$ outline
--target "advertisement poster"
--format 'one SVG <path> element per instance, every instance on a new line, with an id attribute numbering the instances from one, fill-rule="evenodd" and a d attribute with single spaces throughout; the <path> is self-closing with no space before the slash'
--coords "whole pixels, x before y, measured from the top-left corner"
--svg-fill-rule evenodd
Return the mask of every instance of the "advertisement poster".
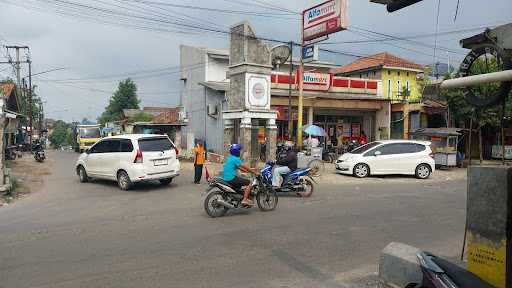
<path id="1" fill-rule="evenodd" d="M 360 137 L 361 135 L 361 124 L 359 123 L 352 123 L 352 137 Z"/>
<path id="2" fill-rule="evenodd" d="M 351 127 L 350 123 L 343 123 L 343 137 L 351 137 Z"/>

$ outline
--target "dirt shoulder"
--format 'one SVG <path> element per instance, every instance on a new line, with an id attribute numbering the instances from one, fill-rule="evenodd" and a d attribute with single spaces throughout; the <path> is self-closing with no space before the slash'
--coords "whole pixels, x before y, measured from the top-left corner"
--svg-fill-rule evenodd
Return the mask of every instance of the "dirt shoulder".
<path id="1" fill-rule="evenodd" d="M 0 206 L 6 205 L 37 191 L 42 188 L 46 176 L 50 175 L 53 167 L 53 159 L 47 159 L 42 163 L 36 162 L 32 154 L 28 153 L 23 153 L 22 158 L 18 158 L 7 162 L 7 167 L 11 169 L 11 181 L 13 189 L 9 192 L 0 196 Z"/>

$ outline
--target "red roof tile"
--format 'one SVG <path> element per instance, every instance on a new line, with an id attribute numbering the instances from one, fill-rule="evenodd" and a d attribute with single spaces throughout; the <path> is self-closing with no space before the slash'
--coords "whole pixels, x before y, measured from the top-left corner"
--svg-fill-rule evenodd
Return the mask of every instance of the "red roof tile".
<path id="1" fill-rule="evenodd" d="M 398 57 L 387 52 L 381 53 L 361 58 L 349 64 L 333 70 L 333 74 L 342 74 L 357 71 L 363 70 L 371 68 L 380 67 L 384 66 L 391 67 L 403 68 L 408 69 L 423 70 L 423 66 L 412 62 L 408 60 Z"/>
<path id="2" fill-rule="evenodd" d="M 4 96 L 6 98 L 10 97 L 13 93 L 12 93 L 15 88 L 15 84 L 13 83 L 0 83 L 0 91 L 2 91 L 2 96 Z"/>

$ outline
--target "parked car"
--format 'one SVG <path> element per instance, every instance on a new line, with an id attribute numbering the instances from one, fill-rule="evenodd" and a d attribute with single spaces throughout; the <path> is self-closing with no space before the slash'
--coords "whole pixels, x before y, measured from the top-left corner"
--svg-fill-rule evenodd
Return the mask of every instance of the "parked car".
<path id="1" fill-rule="evenodd" d="M 81 182 L 87 182 L 92 178 L 103 179 L 117 181 L 120 188 L 124 190 L 128 190 L 132 187 L 134 183 L 145 181 L 158 180 L 164 185 L 170 184 L 173 180 L 180 172 L 180 164 L 177 158 L 179 152 L 175 145 L 167 136 L 159 135 L 150 135 L 146 134 L 142 135 L 135 134 L 133 135 L 123 135 L 108 137 L 104 138 L 96 143 L 88 150 L 80 155 L 76 165 L 76 172 Z"/>
<path id="2" fill-rule="evenodd" d="M 359 178 L 363 178 L 372 175 L 382 175 L 397 174 L 414 175 L 420 179 L 428 179 L 435 170 L 435 163 L 434 156 L 430 147 L 430 142 L 405 140 L 386 140 L 369 143 L 339 157 L 335 165 L 337 172 L 343 174 L 351 174 Z"/>

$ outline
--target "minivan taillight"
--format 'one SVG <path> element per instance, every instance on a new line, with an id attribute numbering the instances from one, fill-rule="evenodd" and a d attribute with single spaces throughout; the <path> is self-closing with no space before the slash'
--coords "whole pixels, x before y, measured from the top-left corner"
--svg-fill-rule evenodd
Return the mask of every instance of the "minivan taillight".
<path id="1" fill-rule="evenodd" d="M 143 163 L 143 155 L 141 150 L 137 150 L 136 156 L 134 160 L 134 163 Z"/>
<path id="2" fill-rule="evenodd" d="M 177 157 L 179 154 L 179 150 L 176 146 L 173 147 L 174 149 Z"/>
<path id="3" fill-rule="evenodd" d="M 434 153 L 431 152 L 429 155 L 432 159 L 435 159 Z"/>

